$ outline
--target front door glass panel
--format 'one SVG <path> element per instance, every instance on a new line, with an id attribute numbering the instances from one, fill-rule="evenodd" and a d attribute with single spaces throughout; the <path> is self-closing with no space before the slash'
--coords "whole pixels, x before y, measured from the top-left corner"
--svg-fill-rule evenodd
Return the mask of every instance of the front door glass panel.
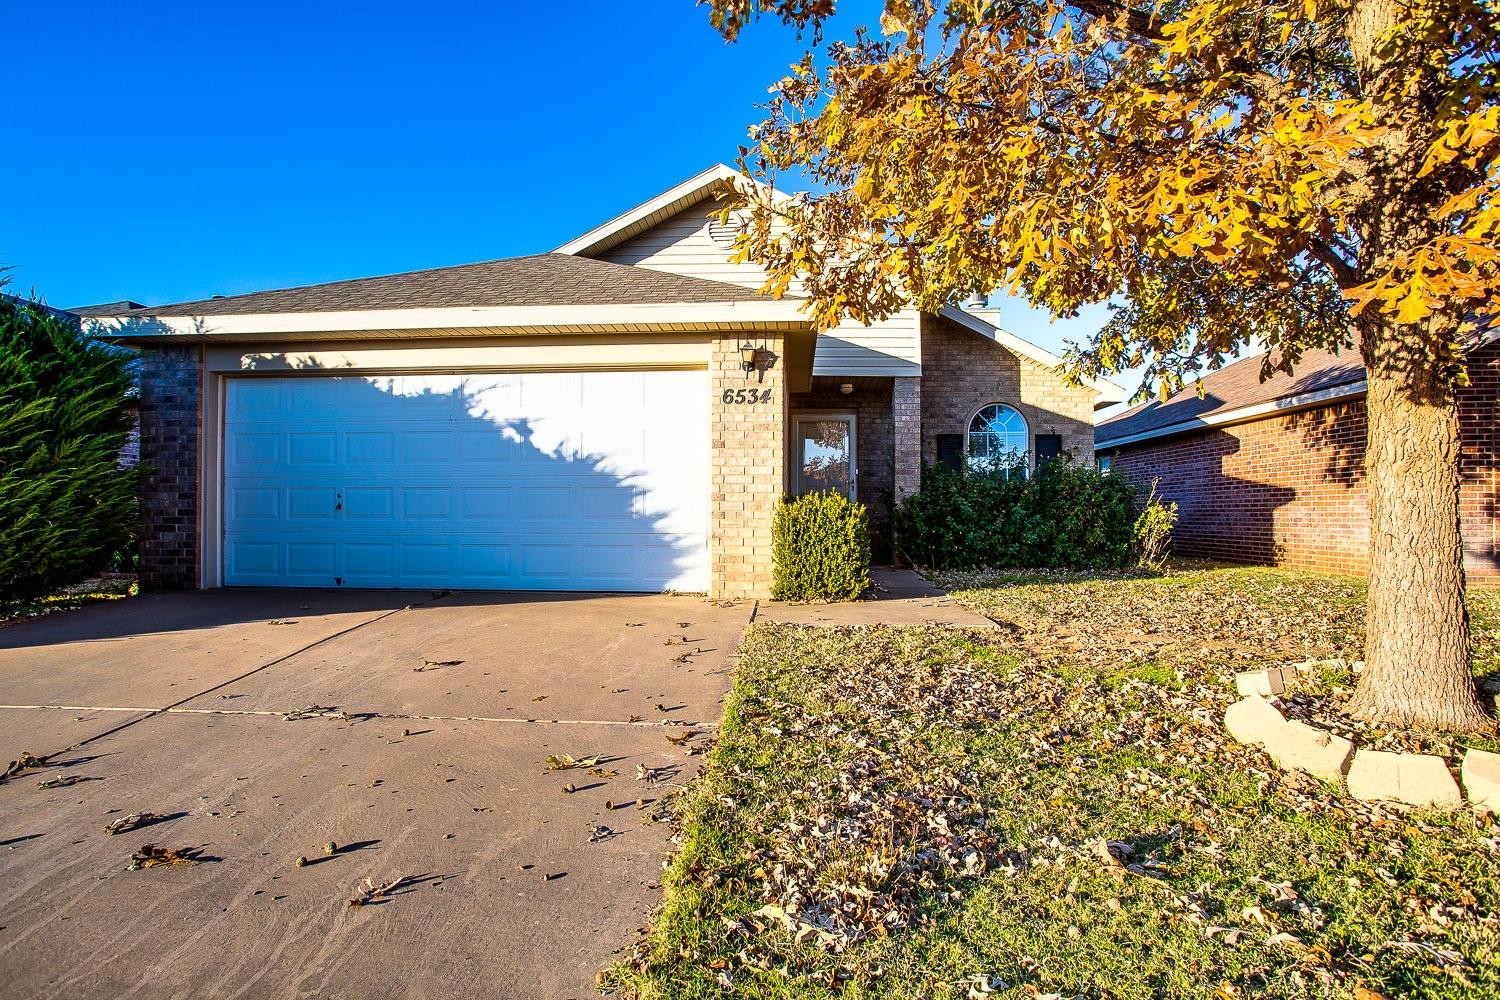
<path id="1" fill-rule="evenodd" d="M 797 440 L 799 463 L 799 493 L 834 491 L 853 499 L 853 472 L 852 423 L 848 418 L 831 417 L 799 418 Z"/>

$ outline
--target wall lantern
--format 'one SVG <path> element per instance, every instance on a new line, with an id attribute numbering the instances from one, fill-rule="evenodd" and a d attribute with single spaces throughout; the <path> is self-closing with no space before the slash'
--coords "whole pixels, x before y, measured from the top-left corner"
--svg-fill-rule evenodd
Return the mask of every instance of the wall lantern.
<path id="1" fill-rule="evenodd" d="M 746 341 L 739 344 L 738 351 L 742 368 L 748 380 L 750 372 L 756 372 L 759 381 L 763 382 L 766 371 L 774 365 L 777 359 L 777 354 L 765 347 Z"/>

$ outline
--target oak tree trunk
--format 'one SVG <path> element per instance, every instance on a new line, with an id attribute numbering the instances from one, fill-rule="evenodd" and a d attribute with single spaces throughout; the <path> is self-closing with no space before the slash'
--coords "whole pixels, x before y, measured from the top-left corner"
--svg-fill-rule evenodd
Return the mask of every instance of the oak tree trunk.
<path id="1" fill-rule="evenodd" d="M 1390 313 L 1369 308 L 1357 319 L 1368 382 L 1366 471 L 1369 496 L 1370 565 L 1365 668 L 1349 707 L 1359 717 L 1419 728 L 1464 731 L 1487 729 L 1494 724 L 1479 703 L 1470 665 L 1459 515 L 1459 418 L 1455 389 L 1458 366 L 1453 350 L 1460 317 L 1436 314 L 1419 325 L 1398 323 Z M 1436 137 L 1431 108 L 1444 84 L 1442 65 L 1431 60 L 1408 64 L 1385 40 L 1405 12 L 1398 0 L 1354 0 L 1345 26 L 1361 87 L 1385 131 L 1368 150 L 1367 171 L 1355 213 L 1359 220 L 1362 271 L 1355 284 L 1388 270 L 1401 253 L 1408 252 L 1444 230 L 1440 207 L 1451 193 L 1437 176 L 1420 174 L 1422 155 Z"/>
<path id="2" fill-rule="evenodd" d="M 1419 728 L 1466 731 L 1488 728 L 1492 722 L 1479 703 L 1470 666 L 1459 516 L 1459 418 L 1454 388 L 1444 366 L 1433 362 L 1430 346 L 1418 331 L 1372 316 L 1361 326 L 1368 374 L 1366 471 L 1369 496 L 1370 566 L 1365 669 L 1349 707 L 1355 716 Z"/>

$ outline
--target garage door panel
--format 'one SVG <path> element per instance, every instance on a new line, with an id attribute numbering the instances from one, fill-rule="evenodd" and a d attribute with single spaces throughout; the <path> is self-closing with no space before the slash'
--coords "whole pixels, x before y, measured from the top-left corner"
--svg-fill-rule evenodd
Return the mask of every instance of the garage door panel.
<path id="1" fill-rule="evenodd" d="M 469 430 L 459 433 L 459 458 L 466 467 L 478 471 L 484 471 L 491 467 L 507 467 L 515 461 L 518 443 L 493 426 L 478 430 Z"/>
<path id="2" fill-rule="evenodd" d="M 370 577 L 385 579 L 394 577 L 395 563 L 395 554 L 391 544 L 371 543 L 345 543 L 343 547 L 344 563 L 342 575 L 349 578 Z"/>
<path id="3" fill-rule="evenodd" d="M 399 547 L 400 571 L 416 580 L 425 577 L 444 581 L 454 576 L 454 546 L 450 544 L 437 544 L 429 542 L 406 542 Z"/>
<path id="4" fill-rule="evenodd" d="M 447 521 L 451 518 L 452 505 L 449 487 L 407 487 L 402 490 L 402 516 L 407 521 Z"/>
<path id="5" fill-rule="evenodd" d="M 331 430 L 310 432 L 306 431 L 289 433 L 287 444 L 287 464 L 292 467 L 307 466 L 332 466 L 337 464 L 337 434 Z"/>
<path id="6" fill-rule="evenodd" d="M 237 390 L 228 401 L 226 408 L 227 417 L 231 420 L 242 419 L 262 414 L 279 414 L 282 408 L 281 399 L 283 388 L 287 383 L 283 380 L 257 380 L 237 383 Z"/>
<path id="7" fill-rule="evenodd" d="M 587 526 L 594 527 L 613 523 L 627 525 L 642 515 L 641 491 L 637 489 L 600 488 L 582 487 L 578 496 L 581 519 Z"/>
<path id="8" fill-rule="evenodd" d="M 257 522 L 272 526 L 281 520 L 282 490 L 278 485 L 241 484 L 228 491 L 225 498 L 229 517 L 240 522 Z"/>
<path id="9" fill-rule="evenodd" d="M 395 488 L 387 486 L 365 486 L 363 487 L 347 487 L 344 491 L 343 510 L 345 522 L 356 522 L 389 524 L 394 522 L 395 500 Z"/>
<path id="10" fill-rule="evenodd" d="M 707 589 L 708 449 L 706 372 L 685 371 L 235 379 L 230 383 L 226 407 L 225 510 L 225 583 L 254 585 L 430 586 L 535 589 Z"/>
<path id="11" fill-rule="evenodd" d="M 514 518 L 519 521 L 530 521 L 563 522 L 573 520 L 572 490 L 564 486 L 550 487 L 523 487 L 516 489 L 514 497 Z"/>
<path id="12" fill-rule="evenodd" d="M 287 572 L 294 577 L 307 578 L 311 577 L 326 578 L 337 575 L 336 546 L 330 542 L 304 541 L 287 542 L 286 553 Z"/>
<path id="13" fill-rule="evenodd" d="M 394 433 L 382 431 L 355 431 L 344 433 L 344 460 L 346 467 L 368 464 L 379 465 L 388 465 L 394 457 L 396 450 Z"/>
<path id="14" fill-rule="evenodd" d="M 460 507 L 461 517 L 466 521 L 485 523 L 510 517 L 510 489 L 506 487 L 484 487 L 470 486 L 463 489 L 461 493 Z"/>
<path id="15" fill-rule="evenodd" d="M 456 434 L 450 430 L 405 430 L 400 435 L 400 449 L 403 462 L 410 465 L 452 465 L 458 456 Z"/>
<path id="16" fill-rule="evenodd" d="M 460 551 L 460 569 L 466 579 L 483 578 L 500 581 L 509 580 L 512 570 L 512 547 L 507 544 L 464 544 Z"/>
<path id="17" fill-rule="evenodd" d="M 248 583 L 252 579 L 265 580 L 269 582 L 277 580 L 283 575 L 283 561 L 281 557 L 281 545 L 273 541 L 256 541 L 252 539 L 232 540 L 226 547 L 226 575 L 245 579 Z"/>
<path id="18" fill-rule="evenodd" d="M 280 465 L 282 452 L 281 447 L 282 435 L 273 432 L 233 431 L 229 436 L 228 460 L 232 468 L 250 466 L 265 468 L 274 468 Z"/>
<path id="19" fill-rule="evenodd" d="M 337 380 L 316 378 L 289 380 L 284 396 L 288 411 L 299 414 L 325 414 L 336 412 L 340 407 L 343 386 Z"/>

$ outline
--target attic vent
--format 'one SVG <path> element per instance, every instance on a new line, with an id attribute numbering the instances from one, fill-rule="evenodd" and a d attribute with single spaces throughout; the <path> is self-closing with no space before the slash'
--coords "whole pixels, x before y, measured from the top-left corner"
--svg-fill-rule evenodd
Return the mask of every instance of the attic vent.
<path id="1" fill-rule="evenodd" d="M 737 213 L 731 216 L 728 222 L 721 222 L 715 218 L 709 219 L 708 233 L 711 240 L 717 245 L 727 249 L 731 247 L 744 226 L 744 219 Z"/>

